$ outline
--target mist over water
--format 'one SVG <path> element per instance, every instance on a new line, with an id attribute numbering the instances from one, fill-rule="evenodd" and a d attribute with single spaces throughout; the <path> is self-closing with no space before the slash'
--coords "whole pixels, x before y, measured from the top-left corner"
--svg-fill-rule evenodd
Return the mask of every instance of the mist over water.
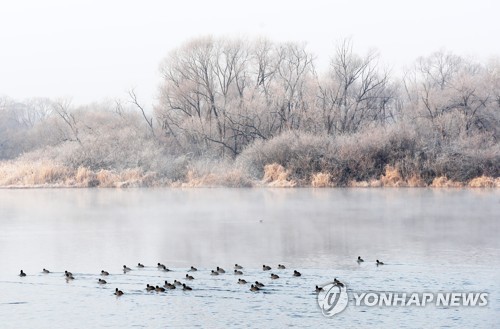
<path id="1" fill-rule="evenodd" d="M 230 326 L 281 327 L 285 325 L 310 326 L 330 326 L 334 325 L 423 327 L 427 326 L 486 327 L 500 323 L 496 316 L 500 310 L 500 256 L 499 225 L 500 194 L 497 190 L 427 189 L 47 189 L 0 190 L 0 316 L 7 327 L 79 327 L 83 320 L 86 328 L 122 325 L 144 327 L 187 326 Z M 331 281 L 336 277 L 347 283 L 349 291 L 398 291 L 402 292 L 473 291 L 489 291 L 489 305 L 484 308 L 374 308 L 349 306 L 344 312 L 332 318 L 323 318 L 317 304 L 313 286 Z M 164 281 L 182 280 L 191 264 L 199 269 L 190 285 L 194 290 L 189 293 L 178 290 L 161 294 L 145 292 L 145 284 L 162 285 Z M 251 293 L 248 285 L 236 285 L 238 277 L 231 273 L 235 263 L 243 264 L 246 281 L 258 280 L 266 284 L 265 292 Z M 101 287 L 96 284 L 102 269 L 110 272 L 109 285 Z M 271 281 L 269 272 L 261 272 L 262 264 L 270 265 L 281 279 Z M 228 273 L 215 278 L 208 274 L 219 265 Z M 62 273 L 69 269 L 77 278 L 66 284 Z M 160 272 L 155 265 L 160 261 L 173 272 Z M 118 299 L 112 295 L 116 286 L 126 294 Z M 132 268 L 132 272 L 123 275 L 121 268 L 125 264 Z M 292 277 L 294 268 L 303 273 L 301 278 Z M 355 260 L 360 254 L 366 262 L 358 266 Z M 388 264 L 380 267 L 374 266 L 376 258 Z M 29 274 L 24 278 L 17 277 L 20 268 Z M 276 270 L 278 263 L 287 265 L 287 270 Z M 43 267 L 58 273 L 41 274 Z M 138 261 L 148 266 L 144 269 L 136 269 Z"/>

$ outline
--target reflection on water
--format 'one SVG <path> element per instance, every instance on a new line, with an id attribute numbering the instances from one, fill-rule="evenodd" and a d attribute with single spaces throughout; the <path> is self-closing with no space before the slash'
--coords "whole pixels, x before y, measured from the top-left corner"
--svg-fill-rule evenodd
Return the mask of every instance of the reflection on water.
<path id="1" fill-rule="evenodd" d="M 123 325 L 144 327 L 185 326 L 230 326 L 281 327 L 285 325 L 314 326 L 456 326 L 490 327 L 498 323 L 500 246 L 499 233 L 500 193 L 495 190 L 377 189 L 165 189 L 91 190 L 59 189 L 55 190 L 0 190 L 0 317 L 11 327 L 79 326 L 83 322 L 86 328 Z M 350 291 L 490 291 L 490 305 L 485 308 L 350 308 L 333 318 L 324 318 L 317 307 L 313 286 L 330 281 L 336 276 L 347 283 Z M 164 280 L 182 280 L 191 264 L 201 269 L 189 285 L 195 289 L 190 293 L 179 290 L 158 294 L 144 291 L 146 284 L 162 284 Z M 238 276 L 229 273 L 235 263 L 244 265 L 245 279 L 267 283 L 264 292 L 253 293 L 237 282 Z M 280 272 L 280 280 L 271 280 L 268 272 L 262 272 L 262 263 L 275 267 L 280 262 L 288 266 Z M 96 285 L 102 269 L 111 271 L 108 287 Z M 123 264 L 133 267 L 139 262 L 150 266 L 124 275 L 121 271 Z M 217 266 L 223 266 L 229 272 L 219 277 L 208 275 Z M 77 276 L 73 282 L 66 283 L 62 274 L 67 268 Z M 162 273 L 152 265 L 160 262 L 166 264 L 174 272 Z M 116 285 L 127 293 L 117 300 L 112 293 Z M 292 277 L 293 268 L 303 272 L 301 279 Z M 387 266 L 375 267 L 375 258 L 384 261 Z M 366 260 L 360 267 L 355 260 L 359 254 Z M 40 272 L 45 267 L 57 272 L 46 275 Z M 26 278 L 18 278 L 20 268 L 29 274 Z"/>

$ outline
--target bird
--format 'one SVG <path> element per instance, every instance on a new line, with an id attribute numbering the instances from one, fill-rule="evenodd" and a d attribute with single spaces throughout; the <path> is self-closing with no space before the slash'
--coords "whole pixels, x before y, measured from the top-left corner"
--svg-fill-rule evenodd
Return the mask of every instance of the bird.
<path id="1" fill-rule="evenodd" d="M 238 284 L 245 284 L 248 282 L 246 280 L 242 279 L 238 279 Z"/>
<path id="2" fill-rule="evenodd" d="M 144 264 L 138 263 L 137 267 L 139 268 L 143 268 L 146 266 L 142 265 Z"/>
<path id="3" fill-rule="evenodd" d="M 179 286 L 183 284 L 179 281 L 175 280 L 174 280 L 174 284 Z"/>
<path id="4" fill-rule="evenodd" d="M 186 279 L 189 280 L 194 280 L 194 277 L 187 274 L 186 275 Z"/>
<path id="5" fill-rule="evenodd" d="M 167 282 L 169 281 L 165 281 L 165 283 L 164 287 L 168 288 L 169 289 L 176 289 L 175 285 L 170 283 Z"/>
<path id="6" fill-rule="evenodd" d="M 19 276 L 21 277 L 25 277 L 26 275 L 27 274 L 22 271 L 24 270 L 21 270 Z"/>
<path id="7" fill-rule="evenodd" d="M 255 281 L 255 286 L 258 286 L 256 287 L 261 288 L 265 286 L 265 285 L 257 281 Z"/>
<path id="8" fill-rule="evenodd" d="M 66 280 L 74 280 L 74 279 L 73 275 L 69 272 L 68 272 L 64 275 L 66 276 Z"/>
<path id="9" fill-rule="evenodd" d="M 258 291 L 260 290 L 260 288 L 252 284 L 250 290 L 251 291 L 255 291 L 253 292 Z"/>
<path id="10" fill-rule="evenodd" d="M 211 273 L 211 275 L 219 275 L 219 272 L 212 270 Z"/>
<path id="11" fill-rule="evenodd" d="M 324 290 L 323 289 L 322 287 L 319 287 L 316 285 L 315 291 L 318 293 Z"/>
<path id="12" fill-rule="evenodd" d="M 360 263 L 365 261 L 359 256 L 358 255 L 357 262 Z"/>
<path id="13" fill-rule="evenodd" d="M 169 271 L 170 271 L 164 264 L 158 263 L 158 269 L 163 270 L 168 272 Z"/>
<path id="14" fill-rule="evenodd" d="M 240 265 L 236 264 L 234 265 L 234 269 L 239 270 L 244 268 Z"/>
<path id="15" fill-rule="evenodd" d="M 146 289 L 147 291 L 151 291 L 155 290 L 155 287 L 151 285 L 147 284 Z"/>
<path id="16" fill-rule="evenodd" d="M 278 267 L 278 269 L 286 269 L 285 265 L 279 264 Z"/>
<path id="17" fill-rule="evenodd" d="M 127 271 L 131 271 L 131 269 L 125 265 L 123 265 L 123 269 L 124 273 L 129 272 Z"/>
<path id="18" fill-rule="evenodd" d="M 50 271 L 44 268 L 43 269 L 43 273 L 47 274 L 51 272 Z"/>
<path id="19" fill-rule="evenodd" d="M 115 292 L 114 295 L 118 296 L 122 296 L 124 293 L 120 290 L 117 288 L 115 288 Z"/>
<path id="20" fill-rule="evenodd" d="M 243 275 L 243 272 L 235 269 L 234 272 L 235 275 Z"/>
<path id="21" fill-rule="evenodd" d="M 341 282 L 336 278 L 334 278 L 334 283 L 333 281 L 334 285 L 335 285 L 339 287 L 344 287 L 344 284 Z"/>
<path id="22" fill-rule="evenodd" d="M 194 266 L 191 266 L 189 271 L 197 271 L 197 268 L 193 267 Z"/>
<path id="23" fill-rule="evenodd" d="M 101 284 L 107 284 L 107 282 L 106 281 L 102 279 L 98 279 L 98 283 Z"/>
<path id="24" fill-rule="evenodd" d="M 225 273 L 225 270 L 219 267 L 217 267 L 217 272 L 221 273 Z"/>
<path id="25" fill-rule="evenodd" d="M 157 286 L 155 288 L 156 293 L 157 292 L 165 292 L 165 288 Z"/>
<path id="26" fill-rule="evenodd" d="M 271 274 L 271 279 L 278 279 L 279 277 L 279 276 L 275 274 Z"/>
<path id="27" fill-rule="evenodd" d="M 301 275 L 301 273 L 295 270 L 294 271 L 293 276 L 298 277 L 302 276 Z"/>
<path id="28" fill-rule="evenodd" d="M 183 290 L 191 291 L 193 289 L 185 284 L 182 284 L 183 288 Z"/>
<path id="29" fill-rule="evenodd" d="M 65 271 L 65 276 L 69 276 L 67 275 L 72 276 L 73 274 L 72 273 L 66 270 Z"/>
<path id="30" fill-rule="evenodd" d="M 271 270 L 271 267 L 266 265 L 263 265 L 263 271 L 266 271 Z"/>
<path id="31" fill-rule="evenodd" d="M 102 270 L 101 271 L 101 275 L 104 276 L 108 276 L 109 274 L 109 272 Z"/>
<path id="32" fill-rule="evenodd" d="M 379 266 L 380 265 L 384 265 L 384 263 L 379 261 L 377 258 L 376 263 L 376 265 Z"/>

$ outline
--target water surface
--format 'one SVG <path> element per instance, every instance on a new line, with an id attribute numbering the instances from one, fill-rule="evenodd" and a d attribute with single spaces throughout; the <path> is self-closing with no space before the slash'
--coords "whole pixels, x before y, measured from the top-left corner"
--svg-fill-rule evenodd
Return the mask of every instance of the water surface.
<path id="1" fill-rule="evenodd" d="M 0 319 L 4 328 L 96 328 L 117 326 L 159 328 L 167 326 L 236 327 L 333 326 L 356 327 L 469 327 L 488 328 L 500 325 L 500 256 L 500 194 L 499 190 L 423 189 L 151 189 L 31 189 L 27 190 L 0 190 Z M 452 307 L 355 307 L 351 303 L 344 312 L 326 319 L 318 309 L 314 287 L 331 281 L 335 276 L 346 283 L 350 292 L 387 291 L 402 292 L 485 291 L 489 293 L 489 306 L 480 308 Z M 155 285 L 168 281 L 183 280 L 191 264 L 198 268 L 189 293 L 178 289 L 164 293 L 149 293 L 144 290 L 147 283 Z M 259 293 L 251 293 L 248 286 L 236 284 L 238 277 L 230 273 L 233 263 L 243 264 L 247 281 L 259 280 L 267 286 Z M 261 270 L 262 264 L 270 264 L 281 279 L 273 280 Z M 98 286 L 97 280 L 102 269 L 109 271 L 108 285 Z M 217 266 L 225 268 L 228 273 L 214 278 L 209 272 Z M 62 273 L 69 269 L 77 279 L 66 283 Z M 159 261 L 174 271 L 166 273 L 155 268 Z M 126 294 L 118 299 L 113 294 L 115 286 L 121 288 Z M 125 263 L 134 270 L 125 275 L 120 269 Z M 291 275 L 295 268 L 304 274 L 299 279 Z M 25 279 L 17 276 L 21 268 L 29 275 Z M 366 260 L 359 266 L 355 260 L 359 254 Z M 380 267 L 374 265 L 376 258 L 388 264 Z M 135 267 L 138 261 L 148 266 L 144 270 Z M 279 263 L 287 265 L 287 270 L 274 269 Z M 44 267 L 55 272 L 50 274 L 40 273 Z"/>

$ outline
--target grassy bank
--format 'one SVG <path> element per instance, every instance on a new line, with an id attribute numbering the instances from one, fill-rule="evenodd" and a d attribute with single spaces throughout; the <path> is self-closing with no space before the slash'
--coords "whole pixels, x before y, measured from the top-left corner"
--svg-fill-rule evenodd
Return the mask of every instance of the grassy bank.
<path id="1" fill-rule="evenodd" d="M 329 173 L 318 172 L 312 174 L 309 181 L 294 179 L 289 170 L 276 163 L 265 165 L 263 179 L 256 180 L 240 169 L 232 168 L 212 172 L 189 170 L 184 178 L 174 181 L 155 172 L 146 172 L 138 168 L 119 171 L 101 169 L 96 171 L 83 167 L 74 169 L 48 162 L 28 163 L 14 162 L 0 162 L 0 188 L 118 188 L 141 187 L 168 187 L 185 188 L 208 187 L 265 187 L 282 188 L 305 187 L 323 188 L 336 187 L 421 187 L 444 188 L 500 188 L 500 178 L 496 178 L 484 176 L 477 177 L 465 182 L 454 181 L 444 176 L 434 178 L 430 185 L 415 175 L 405 180 L 397 169 L 388 165 L 380 177 L 365 181 L 350 181 L 344 185 L 337 184 L 335 178 Z"/>

